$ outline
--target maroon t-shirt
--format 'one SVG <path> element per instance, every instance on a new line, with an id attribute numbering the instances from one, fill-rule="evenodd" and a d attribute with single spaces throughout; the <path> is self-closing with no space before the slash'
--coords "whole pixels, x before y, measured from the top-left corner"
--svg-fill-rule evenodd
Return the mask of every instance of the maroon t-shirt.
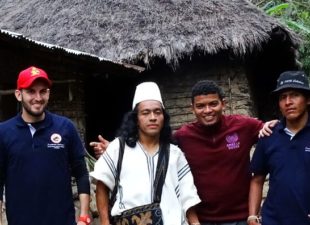
<path id="1" fill-rule="evenodd" d="M 175 132 L 174 136 L 179 146 L 185 154 L 194 177 L 194 181 L 200 197 L 202 201 L 198 206 L 197 211 L 200 222 L 225 222 L 242 220 L 246 220 L 248 213 L 248 203 L 249 185 L 251 176 L 249 167 L 250 163 L 250 152 L 251 148 L 256 142 L 258 138 L 258 133 L 263 125 L 262 121 L 250 117 L 239 115 L 222 116 L 221 122 L 212 127 L 207 127 L 196 122 L 185 125 Z"/>

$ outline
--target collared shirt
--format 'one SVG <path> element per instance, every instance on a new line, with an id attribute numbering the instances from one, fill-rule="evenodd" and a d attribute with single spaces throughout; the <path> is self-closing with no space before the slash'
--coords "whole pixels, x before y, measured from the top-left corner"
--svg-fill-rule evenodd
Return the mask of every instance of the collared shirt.
<path id="1" fill-rule="evenodd" d="M 271 136 L 260 139 L 255 150 L 251 164 L 251 169 L 254 174 L 259 175 L 265 175 L 269 174 L 269 188 L 268 193 L 262 208 L 262 221 L 263 225 L 310 225 L 310 219 L 307 214 L 310 214 L 310 123 L 309 120 L 305 127 L 293 136 L 287 132 L 285 121 L 282 120 L 274 129 Z"/>
<path id="2" fill-rule="evenodd" d="M 75 213 L 71 185 L 71 176 L 76 167 L 83 166 L 85 167 L 86 174 L 84 174 L 87 179 L 82 179 L 87 183 L 83 186 L 89 188 L 88 174 L 84 164 L 79 163 L 84 161 L 85 150 L 74 124 L 67 118 L 46 112 L 44 121 L 35 130 L 32 126 L 32 133 L 28 124 L 24 122 L 20 114 L 11 119 L 0 124 L 0 194 L 5 186 L 7 219 L 10 225 L 26 225 L 30 224 L 41 225 L 75 225 Z"/>

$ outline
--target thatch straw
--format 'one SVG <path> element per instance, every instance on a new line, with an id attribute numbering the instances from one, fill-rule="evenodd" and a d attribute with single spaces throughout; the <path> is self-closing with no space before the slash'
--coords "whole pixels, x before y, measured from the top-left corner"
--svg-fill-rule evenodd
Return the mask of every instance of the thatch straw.
<path id="1" fill-rule="evenodd" d="M 20 33 L 35 40 L 85 52 L 115 61 L 123 61 L 134 63 L 141 60 L 148 64 L 153 57 L 163 58 L 169 63 L 177 63 L 180 58 L 186 55 L 190 55 L 196 50 L 206 54 L 213 54 L 226 49 L 232 50 L 235 54 L 242 55 L 259 47 L 269 39 L 272 28 L 279 26 L 279 23 L 272 18 L 267 16 L 247 0 L 51 0 L 21 0 L 17 1 L 7 0 L 2 0 L 0 6 L 0 28 Z"/>

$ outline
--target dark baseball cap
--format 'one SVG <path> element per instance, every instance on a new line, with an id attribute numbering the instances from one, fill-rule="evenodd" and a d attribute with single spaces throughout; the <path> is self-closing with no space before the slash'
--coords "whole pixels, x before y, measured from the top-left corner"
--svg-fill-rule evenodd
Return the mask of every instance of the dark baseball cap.
<path id="1" fill-rule="evenodd" d="M 307 75 L 302 71 L 286 71 L 282 73 L 281 73 L 277 81 L 277 86 L 275 90 L 273 90 L 273 93 L 279 93 L 281 90 L 286 89 L 298 89 L 306 91 L 310 91 L 309 83 Z"/>

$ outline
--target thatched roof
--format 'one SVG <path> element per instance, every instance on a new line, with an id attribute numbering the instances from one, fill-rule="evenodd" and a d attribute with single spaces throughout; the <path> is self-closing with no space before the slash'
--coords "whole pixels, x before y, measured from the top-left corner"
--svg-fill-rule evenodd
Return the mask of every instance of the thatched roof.
<path id="1" fill-rule="evenodd" d="M 51 0 L 22 0 L 16 1 L 2 0 L 0 7 L 0 28 L 20 33 L 31 39 L 85 52 L 114 61 L 124 61 L 132 63 L 143 60 L 147 65 L 152 57 L 162 57 L 169 63 L 175 63 L 185 55 L 190 55 L 196 50 L 208 54 L 214 54 L 222 50 L 230 49 L 236 54 L 242 55 L 259 47 L 270 38 L 271 30 L 280 25 L 277 21 L 267 16 L 248 1 L 244 0 Z"/>
<path id="2" fill-rule="evenodd" d="M 86 52 L 82 52 L 77 50 L 69 49 L 55 45 L 47 43 L 36 41 L 28 38 L 23 35 L 18 33 L 0 29 L 0 44 L 7 45 L 10 43 L 14 45 L 19 47 L 30 48 L 34 48 L 43 50 L 51 52 L 56 52 L 63 55 L 69 55 L 74 58 L 84 59 L 90 61 L 96 61 L 104 64 L 107 68 L 111 66 L 117 68 L 117 67 L 127 69 L 131 69 L 138 72 L 143 72 L 145 68 L 134 65 L 118 62 L 116 61 L 114 62 L 108 59 L 103 58 Z"/>

